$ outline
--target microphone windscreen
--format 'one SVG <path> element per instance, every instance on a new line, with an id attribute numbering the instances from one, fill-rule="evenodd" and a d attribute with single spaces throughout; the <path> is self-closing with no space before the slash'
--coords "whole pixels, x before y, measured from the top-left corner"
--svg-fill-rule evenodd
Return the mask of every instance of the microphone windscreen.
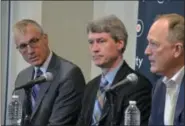
<path id="1" fill-rule="evenodd" d="M 126 78 L 131 82 L 134 84 L 136 84 L 138 80 L 138 76 L 134 73 L 132 73 L 128 75 L 127 76 Z"/>
<path id="2" fill-rule="evenodd" d="M 47 72 L 42 75 L 45 77 L 46 81 L 52 81 L 53 79 L 53 74 L 49 72 Z"/>

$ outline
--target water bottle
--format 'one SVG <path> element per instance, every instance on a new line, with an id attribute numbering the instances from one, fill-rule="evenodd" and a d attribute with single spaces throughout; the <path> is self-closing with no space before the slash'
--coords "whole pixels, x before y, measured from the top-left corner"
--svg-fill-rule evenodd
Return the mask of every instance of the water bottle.
<path id="1" fill-rule="evenodd" d="M 8 115 L 9 121 L 12 126 L 16 126 L 20 125 L 22 116 L 22 106 L 20 101 L 19 100 L 19 96 L 18 95 L 14 95 L 12 96 L 12 100 L 9 104 L 8 109 Z"/>
<path id="2" fill-rule="evenodd" d="M 136 101 L 129 101 L 129 105 L 126 109 L 125 112 L 124 121 L 124 125 L 131 126 L 139 126 L 140 124 L 140 112 L 136 105 Z"/>

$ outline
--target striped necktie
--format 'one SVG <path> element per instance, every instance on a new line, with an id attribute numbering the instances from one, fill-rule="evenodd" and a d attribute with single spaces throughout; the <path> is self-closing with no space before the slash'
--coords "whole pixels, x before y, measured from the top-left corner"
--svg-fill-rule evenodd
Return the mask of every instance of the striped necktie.
<path id="1" fill-rule="evenodd" d="M 97 126 L 99 122 L 102 112 L 106 98 L 105 100 L 105 92 L 104 90 L 107 85 L 108 85 L 108 81 L 104 78 L 102 78 L 101 81 L 100 86 L 97 92 L 96 100 L 94 106 L 93 117 L 92 117 L 93 119 L 92 126 Z"/>
<path id="2" fill-rule="evenodd" d="M 41 87 L 37 84 L 33 86 L 32 89 L 31 95 L 32 107 L 32 111 L 34 109 L 36 101 L 36 99 L 38 95 L 40 88 Z M 36 76 L 35 78 L 36 78 L 40 77 L 43 73 L 40 69 L 39 67 L 37 70 L 37 72 L 35 72 Z"/>

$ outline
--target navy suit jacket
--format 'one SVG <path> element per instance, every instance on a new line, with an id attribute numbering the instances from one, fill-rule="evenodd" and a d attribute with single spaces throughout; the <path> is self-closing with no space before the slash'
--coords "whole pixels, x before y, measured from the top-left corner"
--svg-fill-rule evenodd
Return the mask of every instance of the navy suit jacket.
<path id="1" fill-rule="evenodd" d="M 162 81 L 162 79 L 160 79 L 156 84 L 154 88 L 153 89 L 152 104 L 152 108 L 150 117 L 149 121 L 149 125 L 164 125 L 164 113 L 165 101 L 166 89 L 165 85 Z M 179 125 L 183 125 L 184 126 L 184 91 L 185 75 L 181 84 L 180 91 L 178 97 L 175 112 L 174 121 L 174 125 L 179 126 Z"/>

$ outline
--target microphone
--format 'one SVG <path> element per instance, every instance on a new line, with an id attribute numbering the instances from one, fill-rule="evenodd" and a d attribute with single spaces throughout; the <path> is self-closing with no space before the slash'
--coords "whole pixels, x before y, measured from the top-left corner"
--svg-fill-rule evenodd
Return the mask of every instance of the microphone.
<path id="1" fill-rule="evenodd" d="M 138 79 L 137 75 L 134 73 L 130 73 L 132 74 L 127 75 L 127 77 L 121 81 L 114 85 L 106 89 L 106 91 L 111 91 L 120 86 L 130 82 L 130 83 L 135 84 L 137 83 Z"/>
<path id="2" fill-rule="evenodd" d="M 14 90 L 18 90 L 24 88 L 25 89 L 32 88 L 35 84 L 39 84 L 44 82 L 53 80 L 53 76 L 52 73 L 48 72 L 45 73 L 39 77 L 26 83 L 25 85 L 21 85 L 21 86 L 15 88 Z"/>

